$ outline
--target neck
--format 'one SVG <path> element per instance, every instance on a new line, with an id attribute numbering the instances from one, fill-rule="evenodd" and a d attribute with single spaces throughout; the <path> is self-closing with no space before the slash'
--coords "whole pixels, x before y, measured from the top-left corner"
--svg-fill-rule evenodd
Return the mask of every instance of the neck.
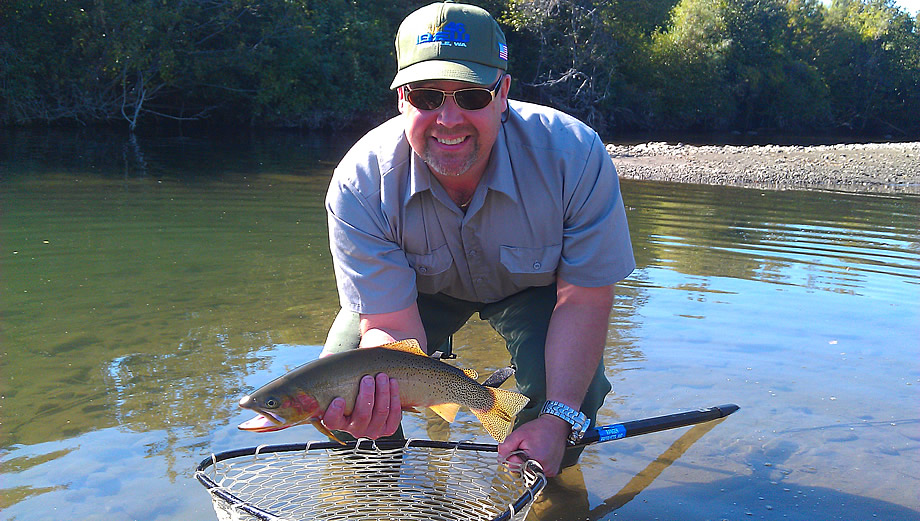
<path id="1" fill-rule="evenodd" d="M 434 174 L 434 176 L 457 206 L 465 209 L 470 202 L 482 176 L 482 172 L 475 176 L 471 176 L 467 174 L 462 176 L 445 176 Z"/>

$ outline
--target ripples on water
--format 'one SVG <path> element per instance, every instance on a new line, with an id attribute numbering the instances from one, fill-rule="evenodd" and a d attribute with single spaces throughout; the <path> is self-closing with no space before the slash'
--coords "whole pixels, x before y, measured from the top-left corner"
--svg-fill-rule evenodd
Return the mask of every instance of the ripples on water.
<path id="1" fill-rule="evenodd" d="M 327 143 L 290 134 L 220 144 L 206 139 L 126 139 L 115 136 L 4 134 L 0 160 L 0 276 L 2 331 L 0 457 L 1 519 L 213 519 L 208 496 L 191 477 L 192 467 L 210 451 L 318 437 L 310 427 L 260 437 L 234 428 L 249 416 L 234 406 L 240 395 L 280 373 L 315 357 L 337 307 L 321 204 L 329 173 L 346 142 Z M 731 402 L 743 409 L 717 426 L 643 436 L 587 449 L 579 471 L 569 471 L 536 510 L 542 519 L 563 518 L 698 519 L 902 519 L 920 516 L 914 467 L 920 447 L 916 406 L 920 328 L 920 198 L 825 192 L 783 192 L 656 183 L 623 182 L 638 270 L 619 287 L 606 358 L 614 390 L 601 413 L 606 423 Z M 475 321 L 458 334 L 459 364 L 486 374 L 506 363 L 496 335 Z M 470 416 L 446 429 L 411 413 L 406 419 L 410 434 L 460 439 L 484 436 Z"/>

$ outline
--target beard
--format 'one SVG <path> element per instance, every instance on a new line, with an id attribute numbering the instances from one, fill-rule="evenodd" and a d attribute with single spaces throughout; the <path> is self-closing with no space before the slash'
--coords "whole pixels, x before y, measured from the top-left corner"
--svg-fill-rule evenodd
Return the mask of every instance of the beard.
<path id="1" fill-rule="evenodd" d="M 469 153 L 461 156 L 453 154 L 436 153 L 431 145 L 426 146 L 424 152 L 423 159 L 430 169 L 437 174 L 450 177 L 455 177 L 465 175 L 478 160 L 480 151 L 480 145 L 478 140 L 474 135 L 469 138 L 474 140 L 473 146 Z"/>

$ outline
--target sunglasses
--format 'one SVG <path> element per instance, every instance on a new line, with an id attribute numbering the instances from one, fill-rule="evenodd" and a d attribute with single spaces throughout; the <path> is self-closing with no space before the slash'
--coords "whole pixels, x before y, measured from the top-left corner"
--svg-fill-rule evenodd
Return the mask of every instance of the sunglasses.
<path id="1" fill-rule="evenodd" d="M 503 73 L 496 83 L 490 88 L 481 87 L 461 89 L 453 91 L 447 91 L 431 88 L 410 88 L 407 84 L 404 88 L 404 94 L 408 102 L 419 110 L 432 111 L 441 107 L 447 96 L 452 96 L 458 107 L 465 110 L 472 111 L 480 110 L 488 106 L 494 99 L 504 77 Z"/>

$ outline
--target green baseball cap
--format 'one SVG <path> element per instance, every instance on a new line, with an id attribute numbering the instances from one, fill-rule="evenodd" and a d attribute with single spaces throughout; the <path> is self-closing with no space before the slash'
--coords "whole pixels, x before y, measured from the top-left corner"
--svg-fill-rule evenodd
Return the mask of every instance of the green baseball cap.
<path id="1" fill-rule="evenodd" d="M 497 78 L 498 70 L 507 70 L 508 52 L 505 36 L 497 23 L 487 11 L 476 6 L 449 2 L 441 2 L 422 7 L 406 17 L 400 26 L 396 38 L 396 48 L 398 71 L 391 85 L 391 89 L 413 82 L 428 80 L 452 80 L 491 85 Z"/>

